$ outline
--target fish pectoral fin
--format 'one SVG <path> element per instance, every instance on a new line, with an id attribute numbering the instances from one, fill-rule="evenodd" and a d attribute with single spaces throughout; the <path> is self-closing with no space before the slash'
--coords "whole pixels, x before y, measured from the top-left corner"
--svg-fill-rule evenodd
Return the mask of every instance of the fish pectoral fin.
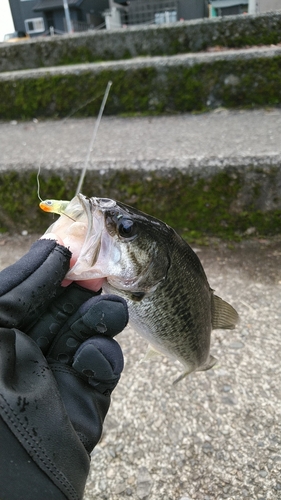
<path id="1" fill-rule="evenodd" d="M 206 371 L 214 367 L 218 360 L 214 357 L 215 356 L 209 355 L 209 357 L 207 361 L 204 365 L 200 366 L 195 370 L 198 371 Z"/>
<path id="2" fill-rule="evenodd" d="M 229 304 L 219 297 L 213 294 L 212 297 L 211 309 L 212 315 L 212 329 L 234 329 L 239 321 L 239 316 L 236 310 Z"/>
<path id="3" fill-rule="evenodd" d="M 142 362 L 144 362 L 156 357 L 157 356 L 162 355 L 163 357 L 163 354 L 150 345 L 149 344 L 147 351 L 145 355 L 141 361 Z"/>

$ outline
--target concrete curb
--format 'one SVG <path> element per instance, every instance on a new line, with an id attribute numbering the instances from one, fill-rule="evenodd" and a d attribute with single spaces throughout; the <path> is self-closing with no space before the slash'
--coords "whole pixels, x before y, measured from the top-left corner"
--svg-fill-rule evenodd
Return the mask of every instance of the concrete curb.
<path id="1" fill-rule="evenodd" d="M 6 72 L 0 73 L 0 81 L 4 81 L 32 79 L 49 76 L 70 75 L 74 75 L 78 76 L 86 72 L 98 74 L 105 70 L 117 71 L 121 69 L 125 71 L 154 67 L 179 67 L 177 66 L 191 67 L 202 64 L 212 64 L 218 62 L 225 61 L 224 62 L 241 60 L 250 61 L 257 59 L 268 59 L 281 56 L 281 47 L 270 47 L 256 48 L 245 49 L 231 49 L 227 51 L 208 53 L 179 54 L 170 56 L 138 57 L 126 60 L 110 61 L 105 61 L 97 63 L 85 63 L 44 68 L 40 68 Z"/>
<path id="2" fill-rule="evenodd" d="M 0 44 L 0 72 L 31 68 L 55 66 L 68 64 L 83 63 L 133 58 L 137 56 L 161 56 L 201 51 L 211 47 L 240 48 L 244 46 L 276 44 L 280 42 L 281 15 L 277 13 L 270 13 L 265 15 L 229 16 L 221 18 L 203 19 L 166 25 L 142 27 L 135 27 L 128 29 L 94 31 L 49 38 L 36 38 L 24 43 L 12 44 Z"/>
<path id="3" fill-rule="evenodd" d="M 103 93 L 109 80 L 114 81 L 105 112 L 110 115 L 119 114 L 147 114 L 176 113 L 196 110 L 201 111 L 221 106 L 230 107 L 247 107 L 279 104 L 281 100 L 281 47 L 241 50 L 234 50 L 218 53 L 188 54 L 164 57 L 154 57 L 138 58 L 122 61 L 96 63 L 5 73 L 0 74 L 0 119 L 25 119 L 37 117 L 64 117 L 79 109 L 79 115 L 86 116 L 97 115 Z M 86 102 L 88 106 L 80 107 Z"/>
<path id="4" fill-rule="evenodd" d="M 190 238 L 212 235 L 229 238 L 236 238 L 245 234 L 273 235 L 280 233 L 281 211 L 281 155 L 261 155 L 248 157 L 178 158 L 166 160 L 98 161 L 90 165 L 82 192 L 86 195 L 108 197 L 121 200 L 163 220 Z M 0 196 L 2 200 L 0 212 L 0 226 L 2 231 L 14 231 L 25 230 L 33 232 L 42 232 L 50 223 L 50 218 L 37 209 L 38 203 L 36 178 L 38 171 L 38 163 L 26 165 L 23 169 L 18 165 L 0 165 Z M 67 163 L 49 162 L 45 166 L 43 161 L 41 165 L 40 184 L 44 198 L 72 199 L 82 167 L 82 162 Z M 24 192 L 20 186 L 25 186 Z"/>

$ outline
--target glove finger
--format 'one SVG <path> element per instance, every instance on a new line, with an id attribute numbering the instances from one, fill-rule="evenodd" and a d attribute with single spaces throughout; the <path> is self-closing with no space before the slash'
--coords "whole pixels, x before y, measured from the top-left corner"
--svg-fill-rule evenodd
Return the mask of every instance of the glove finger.
<path id="1" fill-rule="evenodd" d="M 83 343 L 75 354 L 72 367 L 83 376 L 87 380 L 89 384 L 103 394 L 108 391 L 111 392 L 117 384 L 124 366 L 124 361 L 122 351 L 118 343 L 113 339 L 100 336 L 95 336 Z"/>
<path id="2" fill-rule="evenodd" d="M 61 330 L 56 336 L 47 354 L 47 357 L 70 365 L 73 357 L 82 342 L 94 335 L 102 334 L 106 337 L 112 337 L 124 329 L 128 321 L 128 308 L 125 300 L 119 297 L 112 295 L 102 295 L 97 297 L 93 297 L 83 304 L 79 309 L 67 322 Z"/>
<path id="3" fill-rule="evenodd" d="M 104 294 L 97 297 L 91 302 L 84 304 L 80 309 L 81 319 L 83 320 L 83 324 L 96 333 L 104 335 L 108 337 L 113 337 L 122 331 L 128 323 L 128 309 L 126 301 L 122 298 L 118 296 L 109 294 Z M 79 329 L 79 323 L 73 323 L 73 329 Z"/>
<path id="4" fill-rule="evenodd" d="M 67 332 L 69 330 L 68 321 L 81 306 L 87 301 L 101 292 L 93 292 L 87 289 L 81 287 L 73 282 L 72 284 L 65 288 L 61 287 L 52 303 L 50 305 L 47 311 L 41 315 L 37 322 L 30 328 L 26 329 L 26 333 L 36 342 L 44 354 L 46 354 L 55 338 L 63 331 L 63 327 L 67 324 L 66 328 Z"/>
<path id="5" fill-rule="evenodd" d="M 33 244 L 29 252 L 14 264 L 3 270 L 0 274 L 0 322 L 1 326 L 10 327 L 16 327 L 24 329 L 26 325 L 33 323 L 42 312 L 47 308 L 49 303 L 53 298 L 68 270 L 71 254 L 68 249 L 58 244 L 53 240 L 39 240 Z"/>

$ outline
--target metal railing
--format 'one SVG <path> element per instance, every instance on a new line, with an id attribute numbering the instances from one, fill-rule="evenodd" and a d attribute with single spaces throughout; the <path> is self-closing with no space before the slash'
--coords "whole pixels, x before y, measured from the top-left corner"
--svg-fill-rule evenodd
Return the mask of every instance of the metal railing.
<path id="1" fill-rule="evenodd" d="M 71 20 L 72 28 L 73 31 L 76 32 L 82 32 L 87 31 L 92 28 L 94 27 L 86 22 L 79 21 L 75 20 Z"/>
<path id="2" fill-rule="evenodd" d="M 125 11 L 124 9 L 120 10 L 122 23 L 124 25 L 149 24 L 159 24 L 173 22 L 177 21 L 178 4 L 178 0 L 133 0 L 129 5 Z"/>

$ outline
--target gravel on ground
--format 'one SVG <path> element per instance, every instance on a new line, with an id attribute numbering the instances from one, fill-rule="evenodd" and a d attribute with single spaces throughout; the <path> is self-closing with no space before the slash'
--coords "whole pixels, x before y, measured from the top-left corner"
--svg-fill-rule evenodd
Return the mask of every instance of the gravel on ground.
<path id="1" fill-rule="evenodd" d="M 125 368 L 119 384 L 113 394 L 111 407 L 105 422 L 102 439 L 93 452 L 91 470 L 85 493 L 85 500 L 145 500 L 281 500 L 281 326 L 280 294 L 281 290 L 281 237 L 272 239 L 256 239 L 230 244 L 213 239 L 208 246 L 195 248 L 204 266 L 211 286 L 216 293 L 236 307 L 241 317 L 240 325 L 233 331 L 213 331 L 211 352 L 220 361 L 215 368 L 206 372 L 194 373 L 175 386 L 171 384 L 179 374 L 182 367 L 161 357 L 141 363 L 146 351 L 146 342 L 128 328 L 118 336 L 125 358 Z M 0 235 L 0 268 L 6 267 L 27 251 L 36 235 Z"/>

